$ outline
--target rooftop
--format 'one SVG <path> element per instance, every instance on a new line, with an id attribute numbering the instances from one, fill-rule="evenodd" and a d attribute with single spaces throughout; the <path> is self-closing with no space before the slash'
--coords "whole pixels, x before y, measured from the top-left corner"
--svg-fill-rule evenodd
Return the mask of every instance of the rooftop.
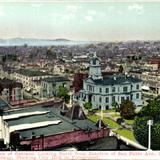
<path id="1" fill-rule="evenodd" d="M 49 82 L 57 82 L 70 81 L 65 77 L 59 76 L 55 76 L 53 77 L 49 77 L 42 80 L 42 81 Z"/>
<path id="2" fill-rule="evenodd" d="M 0 108 L 3 109 L 7 109 L 9 107 L 8 104 L 1 99 L 0 100 Z"/>
<path id="3" fill-rule="evenodd" d="M 25 69 L 18 69 L 20 70 L 16 70 L 16 74 L 17 73 L 30 77 L 41 76 L 43 76 L 52 75 L 46 72 L 42 72 L 37 70 Z"/>
<path id="4" fill-rule="evenodd" d="M 45 136 L 63 133 L 64 132 L 70 132 L 74 130 L 95 130 L 99 128 L 91 121 L 87 119 L 77 120 L 79 119 L 71 119 L 63 115 L 61 115 L 61 108 L 55 107 L 54 106 L 48 107 L 39 106 L 35 106 L 33 107 L 28 108 L 12 111 L 4 112 L 4 116 L 9 115 L 11 116 L 12 114 L 12 118 L 14 117 L 13 115 L 18 113 L 24 116 L 19 117 L 15 117 L 14 119 L 8 119 L 6 120 L 8 124 L 11 128 L 15 130 L 17 128 L 17 129 L 20 133 L 21 137 L 24 139 L 30 139 L 32 136 L 33 135 L 37 137 L 41 136 L 42 134 Z M 45 114 L 40 114 L 34 115 L 30 114 L 26 115 L 25 112 L 30 113 L 34 112 L 36 111 L 40 113 L 42 112 Z M 35 123 L 39 123 L 37 127 L 33 127 L 32 124 L 37 124 Z M 55 124 L 56 121 L 61 121 L 61 123 Z M 18 126 L 18 129 L 17 127 L 15 126 Z M 24 130 L 23 128 L 24 125 Z"/>
<path id="5" fill-rule="evenodd" d="M 1 79 L 0 80 L 0 88 L 8 88 L 17 87 L 21 87 L 22 89 L 22 83 L 18 82 L 14 81 L 16 80 L 12 80 L 5 78 Z"/>
<path id="6" fill-rule="evenodd" d="M 106 76 L 102 78 L 104 79 L 97 79 L 95 80 L 91 78 L 87 78 L 90 79 L 96 84 L 105 85 L 117 85 L 127 83 L 138 83 L 142 81 L 137 78 L 131 77 L 133 76 L 118 75 L 114 75 L 112 76 Z"/>

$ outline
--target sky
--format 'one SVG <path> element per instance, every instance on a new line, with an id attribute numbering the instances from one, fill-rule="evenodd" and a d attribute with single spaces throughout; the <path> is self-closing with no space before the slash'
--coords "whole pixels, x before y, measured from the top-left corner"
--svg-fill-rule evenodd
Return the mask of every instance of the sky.
<path id="1" fill-rule="evenodd" d="M 72 40 L 91 41 L 116 41 L 139 40 L 160 40 L 160 1 L 149 2 L 141 1 L 123 1 L 119 2 L 107 1 L 66 1 L 32 1 L 31 0 L 22 2 L 14 1 L 6 1 L 0 0 L 0 39 L 5 39 L 18 37 L 23 38 L 32 38 L 47 39 L 64 38 Z"/>

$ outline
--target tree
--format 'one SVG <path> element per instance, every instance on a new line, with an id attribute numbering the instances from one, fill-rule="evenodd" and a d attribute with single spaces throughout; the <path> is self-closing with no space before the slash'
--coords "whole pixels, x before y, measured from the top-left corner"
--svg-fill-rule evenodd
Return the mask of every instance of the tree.
<path id="1" fill-rule="evenodd" d="M 86 102 L 84 105 L 84 106 L 87 110 L 91 110 L 92 109 L 92 105 L 91 102 Z"/>
<path id="2" fill-rule="evenodd" d="M 132 101 L 128 100 L 125 100 L 121 103 L 120 108 L 120 113 L 123 118 L 128 119 L 132 119 L 135 115 L 135 108 L 136 108 L 134 103 Z"/>
<path id="3" fill-rule="evenodd" d="M 156 150 L 160 150 L 160 116 L 160 100 L 156 99 L 155 99 L 151 101 L 150 102 L 147 106 L 143 107 L 140 113 L 136 119 L 133 128 L 135 137 L 137 141 L 141 144 L 146 147 L 148 146 L 148 126 L 147 124 L 148 120 L 152 119 L 153 121 L 153 126 L 151 128 L 151 149 Z"/>
<path id="4" fill-rule="evenodd" d="M 59 86 L 59 88 L 57 96 L 64 99 L 65 102 L 68 103 L 70 98 L 69 93 L 68 95 L 69 92 L 67 88 L 63 86 Z"/>
<path id="5" fill-rule="evenodd" d="M 143 107 L 140 114 L 144 116 L 144 115 L 150 118 L 150 119 L 159 120 L 160 120 L 160 100 L 156 99 L 155 99 L 151 101 L 150 101 L 148 105 L 145 107 Z"/>
<path id="6" fill-rule="evenodd" d="M 116 113 L 119 109 L 119 106 L 117 102 L 115 101 L 113 101 L 112 104 L 113 109 L 117 110 L 116 111 Z"/>
<path id="7" fill-rule="evenodd" d="M 123 73 L 124 69 L 122 65 L 120 65 L 119 68 L 118 72 L 121 73 Z"/>

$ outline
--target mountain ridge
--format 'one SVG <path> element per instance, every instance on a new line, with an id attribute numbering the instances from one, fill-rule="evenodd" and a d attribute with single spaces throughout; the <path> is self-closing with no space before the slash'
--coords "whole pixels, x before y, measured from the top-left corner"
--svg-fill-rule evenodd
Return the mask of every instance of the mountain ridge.
<path id="1" fill-rule="evenodd" d="M 16 37 L 14 38 L 2 39 L 1 37 L 0 41 L 16 41 L 21 40 L 25 41 L 23 40 L 30 41 L 28 40 L 32 41 L 30 40 L 44 41 L 73 41 L 65 38 L 61 38 L 49 39 L 35 38 L 22 38 Z"/>
<path id="2" fill-rule="evenodd" d="M 17 38 L 4 39 L 0 39 L 0 46 L 21 46 L 25 45 L 32 46 L 43 46 L 58 45 L 78 45 L 91 43 L 91 41 L 81 41 L 71 40 L 63 38 L 49 39 L 45 39 L 29 38 L 21 38 L 17 37 Z"/>

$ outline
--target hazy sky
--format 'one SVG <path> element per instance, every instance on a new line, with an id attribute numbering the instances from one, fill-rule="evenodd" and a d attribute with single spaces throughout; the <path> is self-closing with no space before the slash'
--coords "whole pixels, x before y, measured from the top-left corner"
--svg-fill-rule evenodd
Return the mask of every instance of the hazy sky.
<path id="1" fill-rule="evenodd" d="M 96 40 L 100 41 L 141 40 L 160 40 L 160 2 L 118 2 L 68 2 L 64 2 L 41 3 L 43 2 L 35 3 L 5 3 L 0 0 L 0 38 L 12 38 L 16 37 L 29 38 L 46 38 L 50 39 L 59 38 L 65 38 L 73 40 Z"/>

